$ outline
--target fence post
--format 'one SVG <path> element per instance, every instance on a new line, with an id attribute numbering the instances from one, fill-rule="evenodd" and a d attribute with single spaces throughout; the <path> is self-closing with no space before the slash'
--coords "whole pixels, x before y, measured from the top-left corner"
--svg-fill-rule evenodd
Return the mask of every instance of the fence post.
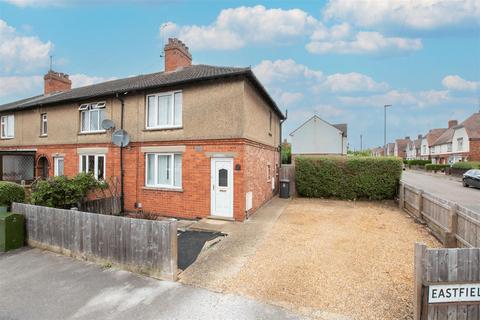
<path id="1" fill-rule="evenodd" d="M 449 211 L 449 218 L 448 227 L 449 231 L 446 234 L 446 236 L 445 247 L 450 248 L 456 248 L 457 246 L 456 236 L 458 227 L 458 213 L 457 215 L 458 205 L 456 204 L 452 204 Z"/>
<path id="2" fill-rule="evenodd" d="M 414 320 L 421 320 L 422 303 L 423 279 L 424 259 L 426 252 L 426 245 L 422 243 L 415 243 L 415 247 L 414 270 L 414 295 L 413 299 L 414 313 Z"/>
<path id="3" fill-rule="evenodd" d="M 405 195 L 405 185 L 402 183 L 400 183 L 399 198 L 399 207 L 402 211 L 404 209 L 405 205 L 404 201 Z"/>
<path id="4" fill-rule="evenodd" d="M 419 190 L 418 193 L 418 200 L 417 204 L 418 212 L 418 220 L 419 218 L 422 222 L 423 220 L 423 213 L 422 215 L 423 209 L 423 190 Z"/>

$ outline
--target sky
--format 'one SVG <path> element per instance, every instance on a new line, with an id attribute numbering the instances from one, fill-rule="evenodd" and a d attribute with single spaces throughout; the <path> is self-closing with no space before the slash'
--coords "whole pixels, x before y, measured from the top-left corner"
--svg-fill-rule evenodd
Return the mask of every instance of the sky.
<path id="1" fill-rule="evenodd" d="M 350 149 L 359 150 L 361 134 L 364 148 L 383 145 L 384 104 L 392 105 L 387 112 L 387 141 L 407 136 L 416 137 L 432 128 L 446 127 L 448 119 L 463 120 L 480 109 L 480 0 L 382 0 L 266 1 L 262 2 L 240 1 L 66 0 L 0 0 L 0 104 L 43 93 L 43 75 L 48 71 L 51 55 L 54 70 L 69 74 L 75 88 L 112 79 L 163 71 L 162 47 L 168 37 L 177 37 L 188 45 L 193 57 L 193 63 L 226 66 L 250 66 L 284 113 L 288 109 L 288 118 L 284 125 L 284 137 L 315 114 L 330 123 L 347 123 Z"/>

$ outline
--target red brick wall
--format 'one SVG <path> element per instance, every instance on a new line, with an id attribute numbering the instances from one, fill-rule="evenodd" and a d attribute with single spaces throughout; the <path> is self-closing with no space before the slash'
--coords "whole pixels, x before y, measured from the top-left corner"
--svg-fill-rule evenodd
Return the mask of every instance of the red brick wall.
<path id="1" fill-rule="evenodd" d="M 124 179 L 125 207 L 126 211 L 136 211 L 135 204 L 141 202 L 143 211 L 171 217 L 190 218 L 205 217 L 210 215 L 211 161 L 211 153 L 226 153 L 233 156 L 234 162 L 234 219 L 242 222 L 245 218 L 246 192 L 253 191 L 253 208 L 247 214 L 251 214 L 274 195 L 278 189 L 278 177 L 279 154 L 274 148 L 241 139 L 230 139 L 228 140 L 178 141 L 156 143 L 133 143 L 124 149 Z M 182 156 L 182 191 L 145 188 L 145 154 L 141 152 L 141 146 L 159 146 L 163 145 L 184 145 L 186 149 Z M 47 157 L 49 164 L 49 175 L 54 176 L 54 155 L 58 154 L 64 157 L 64 173 L 68 176 L 75 176 L 79 171 L 79 155 L 76 148 L 91 148 L 98 147 L 109 148 L 106 157 L 106 176 L 109 180 L 116 176 L 120 182 L 120 171 L 119 148 L 108 144 L 81 144 L 79 145 L 55 145 L 32 147 L 37 149 L 36 156 L 36 161 L 43 156 Z M 275 180 L 275 191 L 271 187 L 271 181 L 267 181 L 267 167 L 270 163 L 271 175 Z M 238 164 L 241 170 L 235 169 Z"/>
<path id="2" fill-rule="evenodd" d="M 244 147 L 246 148 L 245 157 L 246 161 L 245 176 L 245 183 L 246 187 L 245 192 L 252 192 L 253 196 L 253 204 L 252 208 L 248 213 L 249 215 L 254 212 L 263 204 L 274 196 L 278 192 L 279 180 L 279 160 L 280 162 L 279 152 L 273 148 L 268 146 L 253 144 L 248 144 Z M 268 165 L 270 165 L 270 176 L 274 179 L 275 189 L 272 191 L 272 181 L 268 179 L 267 175 L 268 169 Z"/>
<path id="3" fill-rule="evenodd" d="M 469 142 L 469 146 L 470 150 L 468 158 L 469 161 L 480 161 L 480 140 L 470 140 Z"/>

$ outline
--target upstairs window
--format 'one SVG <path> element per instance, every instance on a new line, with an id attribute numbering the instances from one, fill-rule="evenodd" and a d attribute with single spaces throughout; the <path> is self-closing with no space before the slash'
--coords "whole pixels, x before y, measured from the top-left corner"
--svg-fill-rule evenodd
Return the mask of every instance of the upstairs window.
<path id="1" fill-rule="evenodd" d="M 1 116 L 0 121 L 0 129 L 1 133 L 0 137 L 6 139 L 14 138 L 14 115 L 7 115 L 5 116 Z"/>
<path id="2" fill-rule="evenodd" d="M 81 133 L 98 132 L 102 132 L 104 131 L 101 126 L 102 121 L 105 119 L 105 110 L 106 102 L 99 102 L 97 103 L 82 104 L 79 108 L 81 115 Z"/>
<path id="3" fill-rule="evenodd" d="M 41 118 L 40 133 L 41 136 L 47 136 L 48 134 L 48 126 L 47 115 L 48 114 L 45 113 L 41 114 Z"/>
<path id="4" fill-rule="evenodd" d="M 452 152 L 452 143 L 448 143 L 447 146 L 447 152 Z"/>
<path id="5" fill-rule="evenodd" d="M 182 126 L 182 91 L 156 94 L 147 96 L 147 113 L 146 117 L 147 125 L 146 124 L 147 129 L 171 128 L 180 127 Z"/>
<path id="6" fill-rule="evenodd" d="M 462 151 L 463 149 L 463 138 L 458 138 L 457 141 L 457 149 L 458 151 Z"/>

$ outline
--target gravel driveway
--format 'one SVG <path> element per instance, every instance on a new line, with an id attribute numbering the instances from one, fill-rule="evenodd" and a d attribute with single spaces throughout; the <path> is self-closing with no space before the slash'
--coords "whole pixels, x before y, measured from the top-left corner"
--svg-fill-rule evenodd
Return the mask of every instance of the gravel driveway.
<path id="1" fill-rule="evenodd" d="M 289 308 L 319 319 L 412 319 L 413 267 L 414 242 L 418 241 L 426 243 L 430 247 L 441 246 L 423 227 L 415 223 L 405 214 L 390 204 L 363 202 L 349 202 L 299 198 L 292 201 L 274 225 L 263 243 L 259 245 L 255 253 L 223 289 Z"/>

